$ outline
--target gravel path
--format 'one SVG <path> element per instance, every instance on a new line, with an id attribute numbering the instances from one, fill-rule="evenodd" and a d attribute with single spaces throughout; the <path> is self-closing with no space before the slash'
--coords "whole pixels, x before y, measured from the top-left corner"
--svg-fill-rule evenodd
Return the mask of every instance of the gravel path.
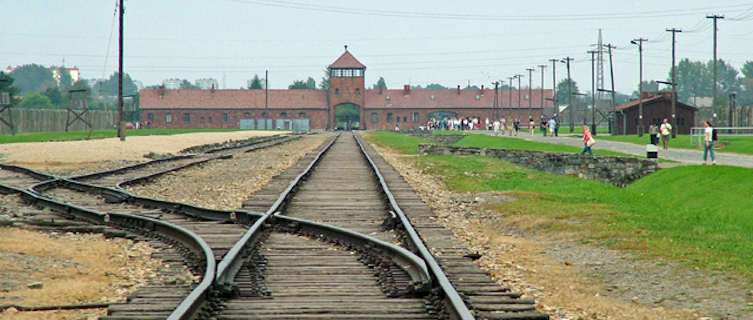
<path id="1" fill-rule="evenodd" d="M 169 153 L 177 153 L 183 149 L 193 146 L 221 142 L 228 140 L 238 140 L 258 136 L 266 136 L 287 133 L 279 131 L 235 131 L 229 132 L 194 133 L 173 135 L 151 136 L 137 136 L 127 137 L 126 141 L 122 142 L 117 138 L 71 141 L 0 144 L 0 161 L 4 163 L 11 163 L 43 170 L 60 167 L 69 168 L 95 165 L 102 162 L 137 161 L 146 161 L 145 154 L 154 153 L 162 154 Z"/>
<path id="2" fill-rule="evenodd" d="M 668 150 L 659 149 L 659 157 L 663 159 L 667 159 L 689 164 L 703 164 L 703 150 L 697 150 L 671 148 Z M 599 149 L 632 154 L 645 157 L 646 153 L 645 149 L 645 145 L 639 145 L 631 143 L 603 140 L 596 137 L 597 143 L 593 149 Z M 516 137 L 524 140 L 567 145 L 583 148 L 582 140 L 578 137 L 568 137 L 564 136 L 556 137 L 523 134 Z M 739 154 L 720 152 L 715 152 L 717 163 L 721 165 L 727 165 L 753 168 L 753 156 Z"/>
<path id="3" fill-rule="evenodd" d="M 629 253 L 598 247 L 587 246 L 565 239 L 555 239 L 550 235 L 536 235 L 534 230 L 522 231 L 514 219 L 498 217 L 493 211 L 481 209 L 483 203 L 515 200 L 503 192 L 478 194 L 459 194 L 448 191 L 437 178 L 425 174 L 415 166 L 415 156 L 400 155 L 383 148 L 376 147 L 389 163 L 395 167 L 433 210 L 438 221 L 450 230 L 472 250 L 483 254 L 479 264 L 501 283 L 536 299 L 540 311 L 550 314 L 553 319 L 697 319 L 701 320 L 720 319 L 752 319 L 753 291 L 745 288 L 729 276 L 687 269 L 672 263 L 640 258 Z"/>
<path id="4" fill-rule="evenodd" d="M 257 151 L 239 154 L 228 160 L 213 161 L 209 163 L 165 175 L 145 185 L 134 185 L 127 190 L 138 195 L 171 201 L 187 203 L 202 207 L 225 210 L 231 210 L 240 208 L 244 200 L 252 194 L 260 189 L 273 178 L 295 163 L 309 152 L 317 148 L 332 135 L 330 133 L 305 136 L 297 140 Z"/>

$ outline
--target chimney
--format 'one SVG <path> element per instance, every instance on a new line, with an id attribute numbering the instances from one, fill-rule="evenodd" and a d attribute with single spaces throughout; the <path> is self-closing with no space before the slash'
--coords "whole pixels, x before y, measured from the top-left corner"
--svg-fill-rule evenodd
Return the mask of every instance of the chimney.
<path id="1" fill-rule="evenodd" d="M 481 85 L 480 94 L 483 95 L 484 93 L 484 86 L 483 84 Z"/>
<path id="2" fill-rule="evenodd" d="M 404 95 L 409 95 L 410 93 L 410 85 L 404 85 Z"/>
<path id="3" fill-rule="evenodd" d="M 461 93 L 461 87 L 459 84 L 457 87 L 457 94 L 460 95 Z"/>
<path id="4" fill-rule="evenodd" d="M 164 98 L 165 92 L 165 88 L 164 83 L 162 86 L 161 84 L 158 90 L 158 93 L 160 97 L 160 98 Z"/>
<path id="5" fill-rule="evenodd" d="M 213 82 L 211 85 L 210 91 L 212 92 L 210 93 L 213 93 L 215 92 L 215 86 Z"/>
<path id="6" fill-rule="evenodd" d="M 652 97 L 654 97 L 656 95 L 655 92 L 651 91 L 645 91 L 643 92 L 642 93 L 642 99 L 646 99 Z"/>

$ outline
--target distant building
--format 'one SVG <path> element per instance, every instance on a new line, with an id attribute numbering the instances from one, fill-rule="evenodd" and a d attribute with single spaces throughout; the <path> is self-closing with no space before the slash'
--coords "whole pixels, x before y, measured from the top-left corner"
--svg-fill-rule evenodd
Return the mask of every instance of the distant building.
<path id="1" fill-rule="evenodd" d="M 656 94 L 652 92 L 644 92 L 643 105 L 643 116 L 642 123 L 644 128 L 643 132 L 646 133 L 651 124 L 657 125 L 661 123 L 664 118 L 672 119 L 672 105 L 671 92 L 667 92 Z M 637 134 L 637 129 L 639 122 L 639 100 L 635 100 L 616 107 L 616 121 L 617 133 L 622 134 Z M 695 117 L 698 110 L 696 107 L 677 101 L 676 106 L 676 114 L 674 124 L 675 129 L 678 134 L 689 134 L 691 129 L 695 124 Z"/>
<path id="2" fill-rule="evenodd" d="M 171 90 L 175 90 L 180 88 L 180 85 L 182 81 L 181 79 L 172 78 L 174 79 L 169 79 L 163 80 L 163 85 L 165 89 Z"/>
<path id="3" fill-rule="evenodd" d="M 200 89 L 206 90 L 214 88 L 215 89 L 219 89 L 219 84 L 217 80 L 212 78 L 202 78 L 204 79 L 199 79 L 195 80 L 195 86 L 196 86 Z"/>
<path id="4" fill-rule="evenodd" d="M 143 120 L 152 122 L 152 128 L 189 128 L 296 129 L 335 129 L 344 125 L 350 128 L 392 130 L 397 126 L 401 129 L 418 129 L 432 119 L 470 117 L 482 120 L 506 117 L 511 124 L 513 118 L 520 118 L 524 124 L 530 116 L 538 120 L 545 108 L 552 108 L 551 102 L 541 98 L 542 93 L 546 98 L 552 98 L 552 89 L 534 89 L 530 98 L 526 88 L 520 91 L 507 89 L 496 91 L 488 88 L 460 89 L 413 89 L 408 85 L 401 89 L 366 89 L 364 81 L 366 67 L 347 50 L 328 67 L 330 77 L 328 90 L 250 90 L 242 89 L 204 90 L 168 90 L 172 84 L 177 89 L 178 83 L 165 83 L 165 87 L 158 89 L 145 89 L 140 91 L 140 104 Z M 348 115 L 350 110 L 357 110 L 358 114 L 344 121 L 337 114 Z"/>

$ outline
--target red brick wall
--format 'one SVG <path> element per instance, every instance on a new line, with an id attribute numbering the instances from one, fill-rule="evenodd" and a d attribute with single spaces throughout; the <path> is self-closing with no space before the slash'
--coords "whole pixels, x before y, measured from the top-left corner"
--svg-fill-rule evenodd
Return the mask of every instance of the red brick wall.
<path id="1" fill-rule="evenodd" d="M 299 119 L 306 118 L 310 121 L 309 125 L 311 129 L 321 129 L 326 127 L 327 121 L 327 109 L 273 109 L 269 110 L 261 109 L 155 109 L 142 109 L 142 121 L 150 120 L 150 115 L 153 115 L 152 128 L 183 128 L 206 129 L 229 128 L 239 128 L 240 119 L 258 118 L 277 119 Z M 167 124 L 166 119 L 167 114 L 172 114 L 172 121 Z M 184 121 L 184 114 L 190 114 L 190 122 Z M 223 113 L 228 115 L 228 121 L 224 121 Z M 282 114 L 285 111 L 286 115 Z"/>
<path id="2" fill-rule="evenodd" d="M 403 109 L 367 108 L 366 112 L 362 113 L 362 118 L 365 118 L 365 124 L 367 129 L 374 130 L 394 130 L 397 122 L 397 117 L 400 117 L 399 125 L 401 130 L 413 129 L 417 129 L 421 126 L 425 126 L 429 120 L 429 115 L 435 112 L 444 111 L 457 113 L 458 117 L 478 117 L 483 125 L 487 117 L 492 123 L 495 112 L 489 108 L 477 108 L 473 109 L 469 108 L 425 109 Z M 515 117 L 520 118 L 522 126 L 527 127 L 529 116 L 533 116 L 538 124 L 543 109 L 537 108 L 530 109 L 526 108 L 516 109 L 504 109 L 496 112 L 500 118 L 505 117 L 510 125 Z M 392 122 L 387 121 L 387 113 L 392 113 L 393 117 Z M 418 122 L 413 121 L 413 113 L 418 113 Z M 377 114 L 377 123 L 373 121 L 372 114 Z"/>
<path id="3" fill-rule="evenodd" d="M 365 98 L 364 77 L 331 77 L 330 80 L 329 96 L 330 106 L 329 111 L 330 125 L 329 130 L 334 124 L 334 107 L 343 103 L 351 103 L 361 107 L 361 125 L 363 130 L 364 118 L 363 106 L 365 105 Z M 356 93 L 356 89 L 358 89 L 358 94 Z"/>

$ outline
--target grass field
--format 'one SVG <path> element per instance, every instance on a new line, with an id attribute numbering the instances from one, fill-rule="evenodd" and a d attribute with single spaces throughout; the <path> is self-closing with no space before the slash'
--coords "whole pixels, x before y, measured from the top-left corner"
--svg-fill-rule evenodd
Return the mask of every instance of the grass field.
<path id="1" fill-rule="evenodd" d="M 43 132 L 21 133 L 14 135 L 6 134 L 0 136 L 0 144 L 12 143 L 31 142 L 58 141 L 81 140 L 87 139 L 89 131 L 71 131 L 69 132 Z M 139 130 L 128 130 L 125 136 L 167 135 L 198 132 L 222 132 L 239 131 L 239 129 L 143 129 Z M 94 130 L 90 139 L 99 139 L 117 137 L 117 131 L 113 129 L 108 129 L 104 130 Z"/>
<path id="2" fill-rule="evenodd" d="M 502 216 L 513 217 L 529 230 L 564 235 L 581 241 L 635 252 L 648 257 L 659 257 L 710 270 L 732 271 L 753 282 L 753 271 L 750 267 L 753 259 L 753 169 L 723 166 L 680 166 L 659 171 L 623 188 L 588 180 L 551 174 L 521 167 L 498 159 L 478 156 L 418 156 L 415 161 L 425 172 L 441 179 L 450 190 L 460 192 L 506 191 L 518 200 L 485 205 Z M 410 150 L 409 144 L 399 135 L 370 140 L 381 145 Z"/>
<path id="3" fill-rule="evenodd" d="M 731 152 L 745 154 L 753 154 L 753 137 L 734 137 L 720 136 L 716 146 L 722 152 Z M 649 136 L 638 137 L 637 135 L 621 135 L 617 136 L 601 136 L 599 139 L 632 143 L 643 145 L 648 144 L 650 140 Z M 695 143 L 690 143 L 690 135 L 679 135 L 674 139 L 670 139 L 670 148 L 677 148 L 702 150 L 702 147 Z"/>
<path id="4" fill-rule="evenodd" d="M 574 153 L 580 152 L 582 148 L 564 145 L 544 143 L 532 141 L 527 141 L 522 139 L 506 137 L 501 136 L 497 137 L 479 134 L 474 134 L 463 138 L 454 145 L 454 146 L 488 148 L 506 149 L 521 150 L 529 150 L 553 152 Z M 598 150 L 594 149 L 594 155 L 624 156 L 635 157 L 634 155 L 627 154 L 605 150 Z"/>

